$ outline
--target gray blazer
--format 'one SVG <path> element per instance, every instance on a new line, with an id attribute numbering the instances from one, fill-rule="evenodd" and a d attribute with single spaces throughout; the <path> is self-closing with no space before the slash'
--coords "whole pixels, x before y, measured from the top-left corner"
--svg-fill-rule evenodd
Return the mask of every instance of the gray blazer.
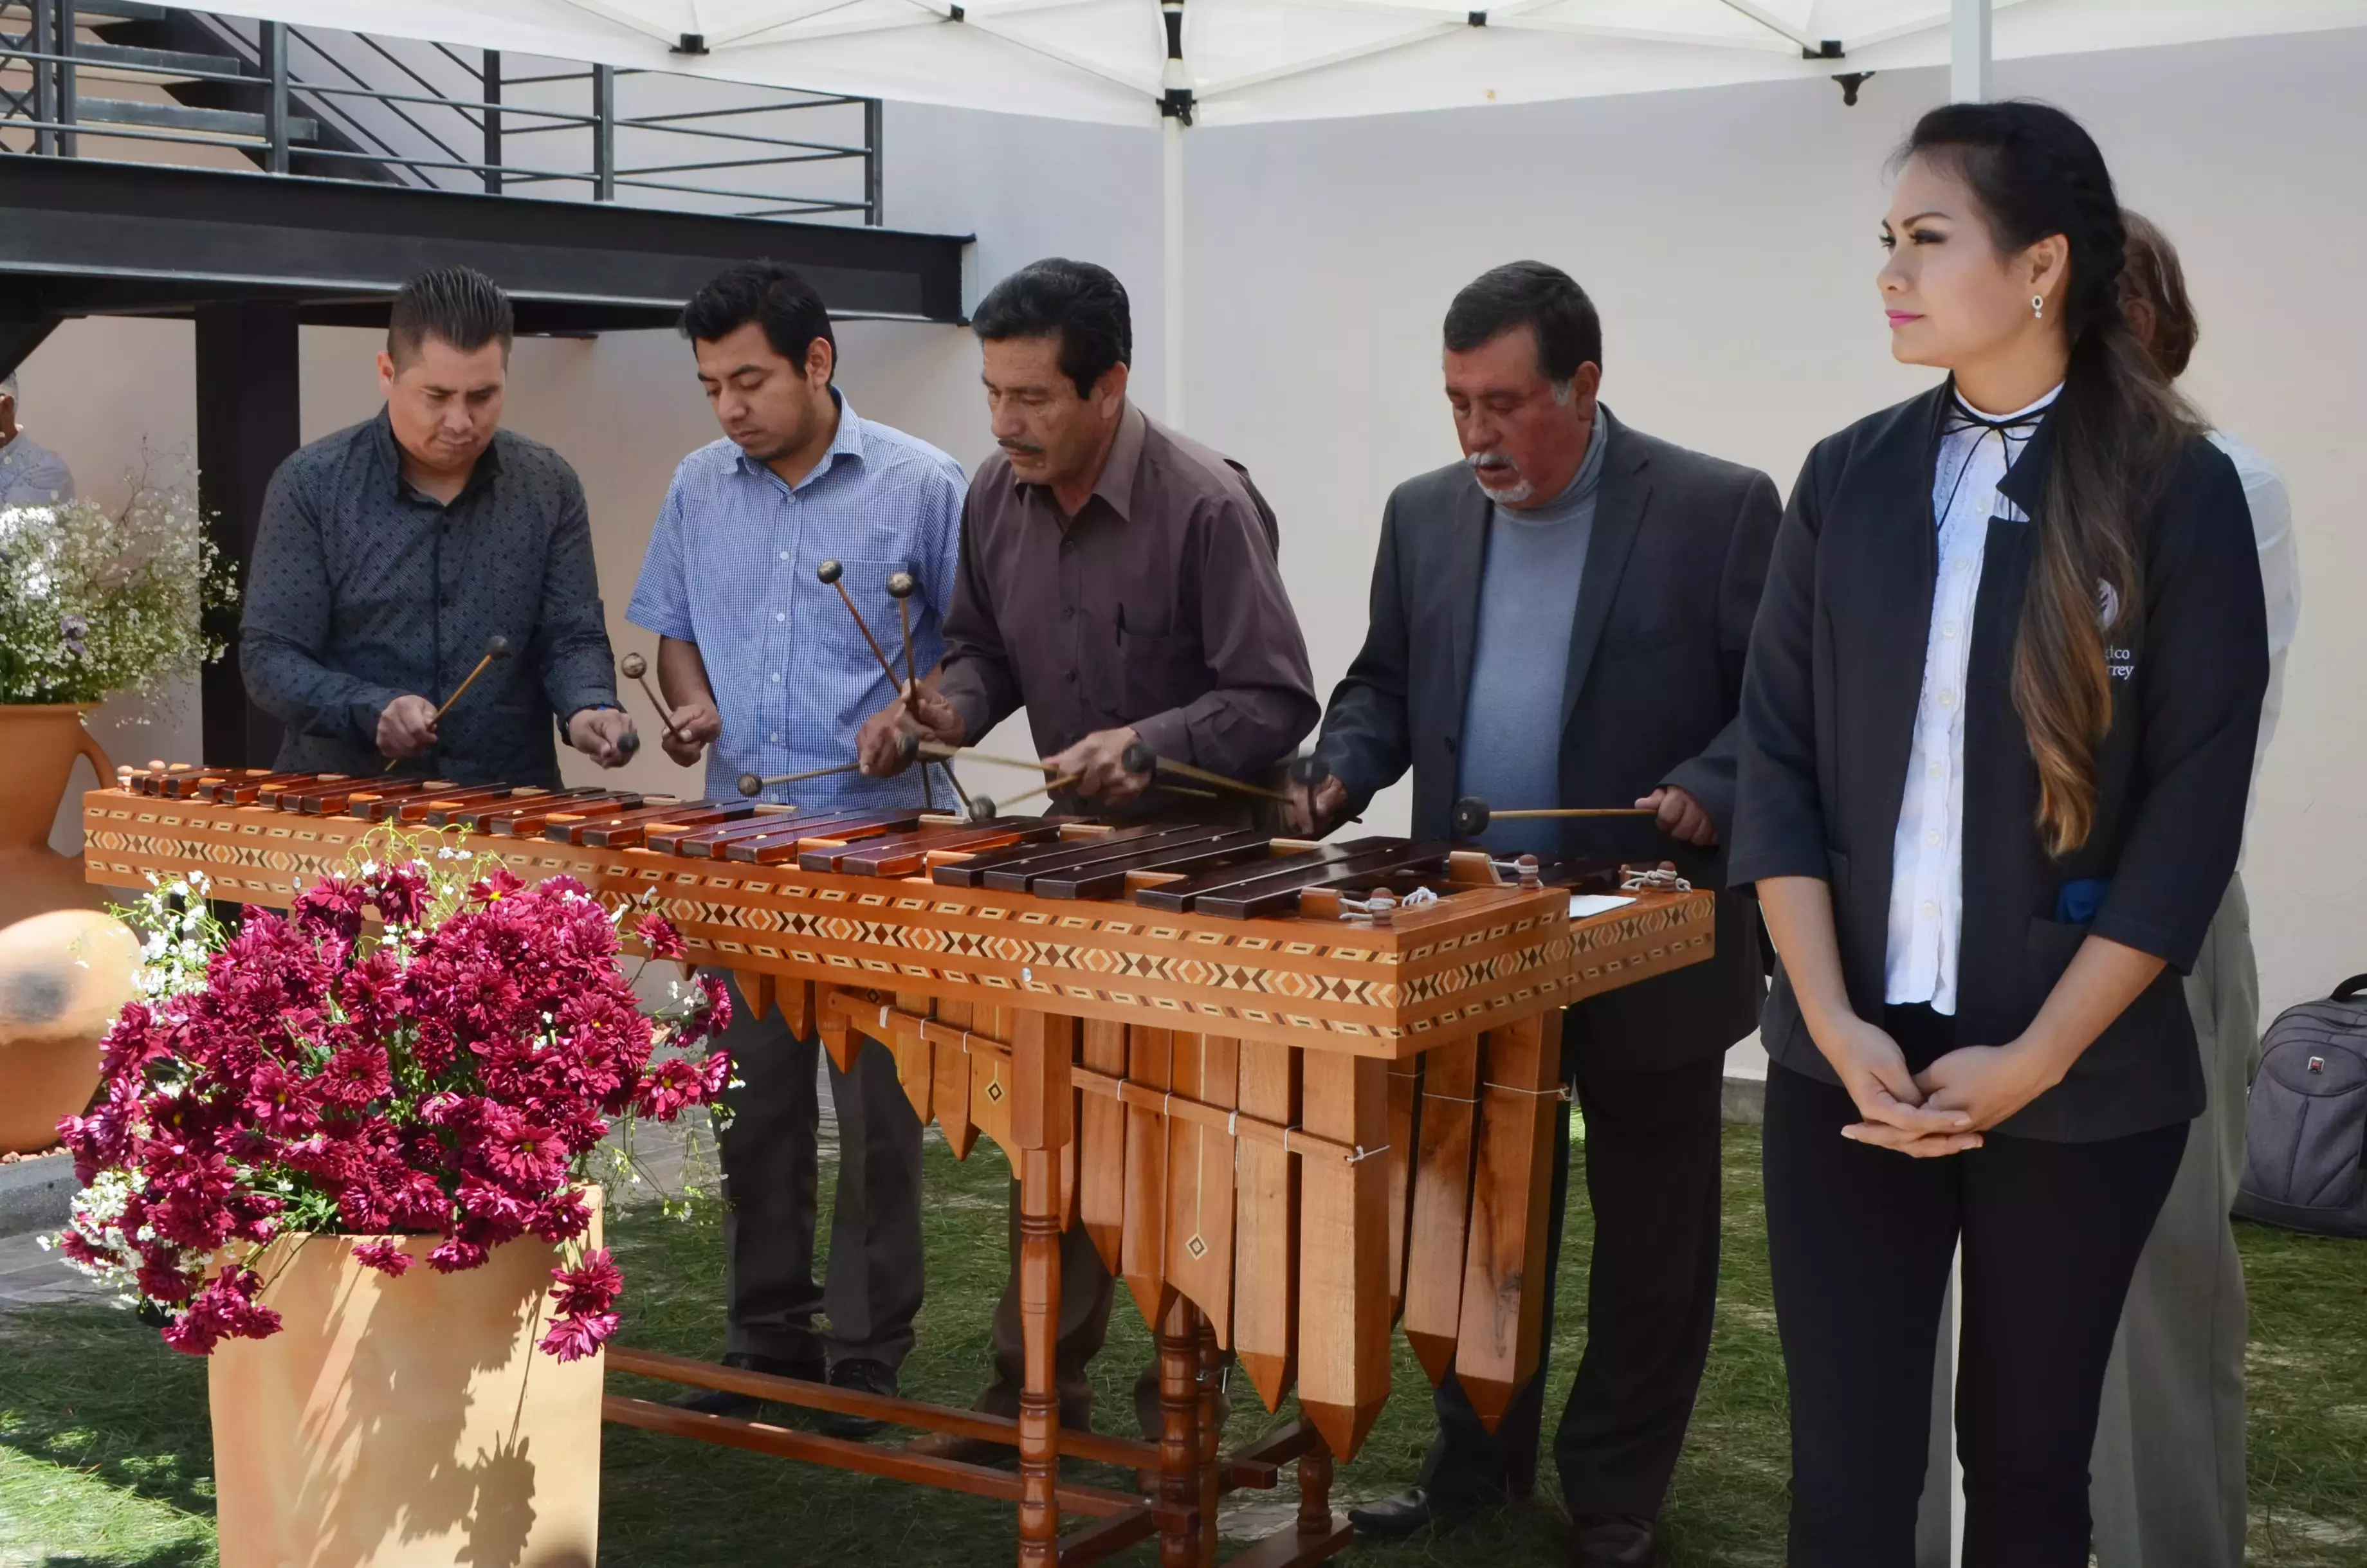
<path id="1" fill-rule="evenodd" d="M 1702 801 L 1718 829 L 1721 848 L 1705 852 L 1674 842 L 1646 819 L 1575 819 L 1563 825 L 1566 852 L 1675 863 L 1700 886 L 1724 888 L 1724 843 L 1733 822 L 1738 714 L 1746 651 L 1782 508 L 1767 475 L 1677 446 L 1625 426 L 1605 407 L 1598 412 L 1606 460 L 1569 643 L 1561 714 L 1538 716 L 1561 729 L 1559 802 L 1493 801 L 1492 806 L 1625 806 L 1664 783 L 1682 787 Z M 1354 808 L 1412 769 L 1416 836 L 1448 838 L 1489 534 L 1489 501 L 1460 462 L 1400 484 L 1385 508 L 1365 646 L 1332 695 L 1318 745 L 1324 765 L 1348 787 Z M 1605 1065 L 1639 1070 L 1684 1065 L 1722 1051 L 1755 1028 L 1764 987 L 1755 906 L 1744 896 L 1720 896 L 1715 958 L 1701 965 L 1597 998 L 1571 1010 L 1565 1043 Z"/>

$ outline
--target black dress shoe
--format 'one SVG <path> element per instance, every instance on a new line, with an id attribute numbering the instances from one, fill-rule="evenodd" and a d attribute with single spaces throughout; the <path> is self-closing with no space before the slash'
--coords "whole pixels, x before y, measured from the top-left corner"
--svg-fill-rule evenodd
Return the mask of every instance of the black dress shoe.
<path id="1" fill-rule="evenodd" d="M 832 1387 L 892 1397 L 898 1396 L 899 1387 L 895 1371 L 882 1362 L 866 1359 L 849 1359 L 831 1366 L 827 1380 Z M 868 1439 L 887 1424 L 875 1418 L 848 1414 L 832 1413 L 825 1415 L 816 1429 L 823 1436 L 858 1441 Z"/>
<path id="2" fill-rule="evenodd" d="M 1442 1533 L 1458 1527 L 1481 1510 L 1474 1504 L 1434 1496 L 1421 1486 L 1414 1486 L 1405 1492 L 1364 1507 L 1349 1509 L 1348 1517 L 1357 1535 L 1374 1540 L 1400 1540 L 1430 1529 Z"/>
<path id="3" fill-rule="evenodd" d="M 1665 1562 L 1652 1518 L 1623 1515 L 1575 1515 L 1573 1518 L 1573 1549 L 1571 1560 L 1576 1568 L 1655 1568 Z"/>
<path id="4" fill-rule="evenodd" d="M 700 1390 L 679 1396 L 671 1402 L 674 1407 L 703 1414 L 746 1419 L 753 1418 L 765 1403 L 757 1397 L 722 1390 Z M 826 1374 L 821 1361 L 785 1360 L 751 1353 L 730 1352 L 722 1357 L 721 1366 L 804 1381 L 821 1382 Z"/>

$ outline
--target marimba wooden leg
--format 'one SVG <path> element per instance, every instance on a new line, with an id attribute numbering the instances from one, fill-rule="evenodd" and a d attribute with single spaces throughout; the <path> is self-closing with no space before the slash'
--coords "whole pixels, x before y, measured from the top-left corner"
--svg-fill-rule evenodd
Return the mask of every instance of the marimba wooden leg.
<path id="1" fill-rule="evenodd" d="M 1162 1501 L 1189 1507 L 1199 1506 L 1200 1431 L 1202 1409 L 1200 1392 L 1199 1314 L 1187 1297 L 1171 1295 L 1157 1335 L 1161 1393 L 1160 1492 Z M 1196 1568 L 1201 1561 L 1195 1534 L 1206 1534 L 1213 1545 L 1212 1521 L 1204 1518 L 1201 1531 L 1195 1532 L 1174 1525 L 1163 1526 L 1161 1534 L 1161 1568 Z"/>
<path id="2" fill-rule="evenodd" d="M 1073 1019 L 1025 1010 L 1015 1015 L 1012 1039 L 1014 1103 L 1012 1109 L 1012 1134 L 1020 1155 L 1021 1208 L 1020 1300 L 1025 1372 L 1018 1420 L 1021 1488 L 1018 1562 L 1023 1567 L 1054 1568 L 1059 1559 L 1059 1512 L 1057 1502 L 1059 1413 L 1054 1357 L 1060 1307 L 1059 1245 L 1061 1229 L 1060 1154 L 1073 1135 L 1072 1065 L 1077 1025 Z"/>
<path id="3" fill-rule="evenodd" d="M 1301 1456 L 1297 1467 L 1299 1504 L 1296 1523 L 1297 1534 L 1302 1538 L 1328 1536 L 1335 1524 L 1328 1498 L 1333 1477 L 1333 1455 L 1319 1436 L 1306 1453 Z"/>
<path id="4" fill-rule="evenodd" d="M 1201 1314 L 1195 1333 L 1197 1385 L 1197 1450 L 1195 1456 L 1195 1475 L 1199 1511 L 1196 1562 L 1200 1568 L 1213 1568 L 1217 1561 L 1220 1451 L 1223 1434 L 1217 1413 L 1224 1361 L 1212 1325 Z"/>

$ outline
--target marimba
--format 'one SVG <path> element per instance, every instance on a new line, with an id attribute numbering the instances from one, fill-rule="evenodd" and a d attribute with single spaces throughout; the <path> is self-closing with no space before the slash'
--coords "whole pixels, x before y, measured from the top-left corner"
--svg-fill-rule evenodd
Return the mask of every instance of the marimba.
<path id="1" fill-rule="evenodd" d="M 1271 1486 L 1297 1461 L 1297 1521 L 1234 1561 L 1262 1568 L 1319 1562 L 1350 1539 L 1327 1500 L 1333 1456 L 1353 1457 L 1387 1397 L 1394 1320 L 1434 1382 L 1451 1367 L 1491 1428 L 1538 1364 L 1553 1116 L 1561 1115 L 1555 1009 L 1711 955 L 1713 899 L 1705 891 L 1641 889 L 1614 909 L 1573 919 L 1573 895 L 1615 890 L 1622 869 L 1596 863 L 1499 863 L 1478 849 L 1377 837 L 1319 844 L 1206 825 L 1111 828 L 1047 817 L 973 825 L 917 811 L 831 811 L 738 801 L 685 801 L 599 788 L 550 791 L 180 766 L 135 771 L 85 797 L 86 876 L 117 886 L 203 870 L 222 899 L 283 907 L 383 823 L 418 833 L 461 833 L 525 878 L 571 874 L 607 901 L 649 900 L 678 926 L 698 960 L 734 970 L 747 1001 L 819 1036 L 843 1068 L 867 1040 L 890 1050 L 913 1110 L 965 1156 L 981 1134 L 1003 1146 L 1019 1179 L 1025 1389 L 1016 1421 L 610 1347 L 612 1369 L 1014 1444 L 1017 1474 L 611 1395 L 609 1420 L 1016 1501 L 1022 1563 L 1088 1563 L 1157 1533 L 1166 1568 L 1215 1562 L 1217 1498 L 1236 1486 Z M 1157 1445 L 1059 1427 L 1052 1367 L 1061 1231 L 1081 1224 L 1159 1336 L 1163 1427 Z M 1245 1454 L 1219 1455 L 1213 1415 L 1217 1371 L 1229 1349 L 1271 1410 L 1295 1387 L 1303 1418 Z M 1143 1497 L 1062 1480 L 1062 1454 L 1156 1472 L 1156 1495 Z M 1095 1521 L 1062 1538 L 1062 1512 Z"/>

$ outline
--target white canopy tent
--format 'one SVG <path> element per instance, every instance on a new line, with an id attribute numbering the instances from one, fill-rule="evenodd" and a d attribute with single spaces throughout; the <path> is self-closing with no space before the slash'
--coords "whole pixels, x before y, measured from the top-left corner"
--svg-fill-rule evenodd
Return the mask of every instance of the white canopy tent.
<path id="1" fill-rule="evenodd" d="M 1185 367 L 1184 146 L 1186 128 L 1515 103 L 1950 64 L 1955 97 L 1986 97 L 1990 61 L 2367 24 L 2367 0 L 230 0 L 215 8 L 262 19 L 863 96 L 1102 123 L 1164 126 L 1164 415 L 1182 423 Z"/>

